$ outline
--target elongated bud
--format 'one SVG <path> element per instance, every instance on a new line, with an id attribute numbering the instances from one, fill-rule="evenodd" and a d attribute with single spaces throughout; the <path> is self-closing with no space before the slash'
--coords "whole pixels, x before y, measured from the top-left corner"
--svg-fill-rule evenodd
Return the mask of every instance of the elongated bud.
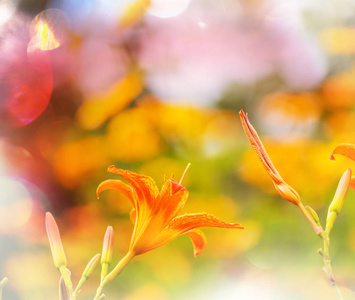
<path id="1" fill-rule="evenodd" d="M 300 198 L 297 192 L 289 185 L 282 178 L 273 164 L 266 151 L 256 131 L 248 119 L 248 115 L 241 110 L 239 114 L 242 124 L 244 131 L 252 147 L 261 161 L 261 163 L 271 178 L 275 188 L 277 191 L 283 198 L 297 206 L 299 206 L 301 202 Z"/>
<path id="2" fill-rule="evenodd" d="M 329 233 L 333 227 L 335 221 L 342 208 L 343 204 L 349 188 L 351 179 L 351 170 L 347 169 L 342 176 L 340 180 L 336 191 L 333 200 L 330 205 L 328 211 L 328 213 L 326 223 L 326 231 Z"/>
<path id="3" fill-rule="evenodd" d="M 94 256 L 87 265 L 77 286 L 74 292 L 75 293 L 77 293 L 84 284 L 89 278 L 100 263 L 101 254 L 98 254 Z"/>
<path id="4" fill-rule="evenodd" d="M 101 264 L 107 263 L 105 264 L 110 264 L 112 260 L 113 251 L 114 241 L 114 232 L 112 226 L 108 226 L 108 227 L 105 234 L 102 252 L 101 260 Z"/>
<path id="5" fill-rule="evenodd" d="M 2 299 L 2 291 L 4 286 L 8 281 L 8 280 L 5 276 L 0 282 L 0 300 Z"/>
<path id="6" fill-rule="evenodd" d="M 283 198 L 295 205 L 298 206 L 301 211 L 307 219 L 315 231 L 317 235 L 321 236 L 324 230 L 318 225 L 310 214 L 306 209 L 303 204 L 297 192 L 288 184 L 284 180 L 278 172 L 267 153 L 256 131 L 248 119 L 248 115 L 241 110 L 239 114 L 242 124 L 244 131 L 253 149 L 256 153 L 261 162 L 261 163 L 269 175 L 276 190 Z"/>
<path id="7" fill-rule="evenodd" d="M 60 236 L 59 230 L 54 218 L 50 212 L 47 212 L 45 219 L 47 235 L 48 237 L 55 266 L 59 269 L 69 293 L 70 295 L 72 292 L 72 283 L 70 277 L 70 271 L 66 268 L 67 262 Z"/>
<path id="8" fill-rule="evenodd" d="M 108 268 L 112 260 L 114 241 L 114 232 L 112 226 L 108 226 L 108 227 L 105 234 L 102 252 L 101 261 L 102 268 L 101 273 L 101 281 L 105 278 L 108 272 Z"/>
<path id="9" fill-rule="evenodd" d="M 96 268 L 99 264 L 101 256 L 101 254 L 96 254 L 90 261 L 86 267 L 82 275 L 82 277 L 84 277 L 88 279 L 92 274 Z"/>
<path id="10" fill-rule="evenodd" d="M 321 226 L 318 214 L 309 206 L 307 206 L 305 207 L 312 217 L 315 222 L 316 222 L 318 226 L 322 228 L 322 226 Z"/>
<path id="11" fill-rule="evenodd" d="M 48 237 L 55 266 L 59 269 L 63 266 L 65 267 L 67 266 L 67 262 L 66 258 L 62 244 L 60 235 L 59 230 L 54 218 L 50 212 L 47 212 L 46 215 L 45 219 L 47 235 Z"/>

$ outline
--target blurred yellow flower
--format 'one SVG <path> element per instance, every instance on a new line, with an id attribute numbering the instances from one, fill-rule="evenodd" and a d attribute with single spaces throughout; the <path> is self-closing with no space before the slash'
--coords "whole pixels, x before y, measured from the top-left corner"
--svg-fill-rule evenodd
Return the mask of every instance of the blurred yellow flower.
<path id="1" fill-rule="evenodd" d="M 332 111 L 327 117 L 326 123 L 328 128 L 331 129 L 329 133 L 333 135 L 338 141 L 351 140 L 355 140 L 355 111 L 342 110 L 340 111 Z"/>
<path id="2" fill-rule="evenodd" d="M 324 30 L 321 35 L 321 39 L 323 43 L 325 48 L 327 49 L 329 53 L 334 54 L 351 54 L 355 53 L 355 42 L 354 38 L 355 32 L 355 28 L 337 27 L 339 28 L 332 28 Z"/>
<path id="3" fill-rule="evenodd" d="M 261 126 L 271 133 L 277 133 L 277 137 L 283 140 L 294 140 L 306 137 L 311 135 L 317 126 L 318 124 L 321 113 L 320 106 L 320 97 L 316 93 L 306 92 L 300 93 L 282 92 L 278 92 L 264 96 L 258 103 L 258 114 Z M 279 126 L 279 124 L 283 124 L 283 126 Z"/>
<path id="4" fill-rule="evenodd" d="M 340 108 L 349 108 L 353 107 L 354 103 L 355 93 L 355 70 L 350 70 L 350 71 L 334 76 L 326 80 L 322 86 L 321 91 L 323 97 L 324 103 L 323 101 L 325 107 L 332 110 Z"/>
<path id="5" fill-rule="evenodd" d="M 124 111 L 113 118 L 109 123 L 105 140 L 111 159 L 127 162 L 148 160 L 159 154 L 163 149 L 164 144 L 156 128 L 154 117 L 154 107 L 148 106 L 138 107 Z"/>
<path id="6" fill-rule="evenodd" d="M 54 162 L 53 162 L 55 174 L 59 182 L 64 186 L 68 188 L 73 188 L 83 183 L 91 175 L 95 174 L 95 171 L 100 167 L 107 164 L 108 157 L 107 159 L 106 149 L 102 146 L 104 143 L 104 139 L 99 136 L 94 136 L 85 138 L 75 142 L 65 144 L 59 148 L 54 157 Z"/>
<path id="7" fill-rule="evenodd" d="M 130 183 L 132 187 L 119 180 L 106 180 L 99 185 L 97 192 L 98 197 L 103 190 L 112 189 L 119 191 L 127 196 L 130 200 L 134 207 L 131 213 L 131 220 L 134 225 L 134 230 L 131 241 L 129 252 L 138 255 L 162 246 L 178 236 L 186 233 L 191 239 L 195 249 L 196 256 L 202 253 L 205 247 L 206 242 L 204 234 L 195 228 L 202 227 L 237 228 L 242 229 L 241 225 L 233 223 L 225 223 L 211 214 L 203 213 L 188 214 L 177 216 L 184 206 L 188 196 L 188 192 L 184 187 L 172 180 L 166 180 L 160 193 L 152 178 L 129 171 L 110 166 L 107 170 L 111 173 L 115 173 L 120 175 Z M 136 194 L 132 191 L 135 190 Z"/>
<path id="8" fill-rule="evenodd" d="M 140 21 L 142 20 L 145 14 L 151 3 L 151 1 L 149 0 L 137 0 L 125 7 L 125 9 L 119 21 L 119 25 L 123 27 L 129 27 L 135 25 Z"/>
<path id="9" fill-rule="evenodd" d="M 122 79 L 118 80 L 107 92 L 101 95 L 97 95 L 90 98 L 85 101 L 78 111 L 77 118 L 81 126 L 85 129 L 95 129 L 102 125 L 108 118 L 114 115 L 124 108 L 142 92 L 143 88 L 143 79 L 142 72 L 134 70 Z"/>

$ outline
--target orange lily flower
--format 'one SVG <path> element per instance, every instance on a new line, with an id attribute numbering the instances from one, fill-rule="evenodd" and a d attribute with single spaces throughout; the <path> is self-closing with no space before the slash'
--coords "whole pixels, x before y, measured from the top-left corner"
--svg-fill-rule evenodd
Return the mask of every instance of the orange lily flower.
<path id="1" fill-rule="evenodd" d="M 127 180 L 131 186 L 119 180 L 107 180 L 101 183 L 97 189 L 97 197 L 103 191 L 109 189 L 117 190 L 129 198 L 134 207 L 130 215 L 130 219 L 134 225 L 134 229 L 129 249 L 129 253 L 133 253 L 133 255 L 139 255 L 164 245 L 182 234 L 187 234 L 193 243 L 195 256 L 202 253 L 206 244 L 206 239 L 202 231 L 195 228 L 202 227 L 237 228 L 243 229 L 243 225 L 232 223 L 227 223 L 210 214 L 204 213 L 187 214 L 178 216 L 184 205 L 188 197 L 188 192 L 185 187 L 170 179 L 166 180 L 160 192 L 153 179 L 150 177 L 142 175 L 129 171 L 110 166 L 107 172 L 118 174 Z"/>
<path id="2" fill-rule="evenodd" d="M 268 155 L 256 131 L 248 119 L 248 115 L 241 110 L 239 114 L 242 124 L 244 131 L 253 149 L 256 153 L 260 160 L 263 166 L 271 178 L 275 188 L 280 195 L 285 199 L 297 206 L 301 211 L 307 219 L 317 234 L 317 235 L 321 236 L 323 234 L 323 230 L 317 223 L 310 212 L 306 209 L 302 202 L 298 193 L 289 185 L 285 181 L 278 172 Z"/>
<path id="3" fill-rule="evenodd" d="M 333 150 L 331 154 L 330 159 L 335 160 L 334 155 L 336 154 L 344 156 L 355 161 L 355 144 L 345 143 L 340 143 L 342 144 L 338 144 Z M 351 186 L 354 190 L 355 188 L 355 175 L 351 177 L 350 187 Z"/>

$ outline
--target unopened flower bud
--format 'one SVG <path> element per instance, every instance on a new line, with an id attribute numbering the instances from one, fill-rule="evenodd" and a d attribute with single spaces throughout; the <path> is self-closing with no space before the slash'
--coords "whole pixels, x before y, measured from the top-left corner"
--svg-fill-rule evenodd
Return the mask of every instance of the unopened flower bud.
<path id="1" fill-rule="evenodd" d="M 329 233 L 331 230 L 337 217 L 341 210 L 346 196 L 350 185 L 351 177 L 351 170 L 347 169 L 344 173 L 340 180 L 335 194 L 333 200 L 330 205 L 328 211 L 327 219 L 326 224 L 326 231 Z"/>
<path id="2" fill-rule="evenodd" d="M 101 264 L 110 264 L 112 260 L 113 251 L 114 239 L 114 232 L 112 226 L 108 226 L 108 227 L 105 234 L 102 252 L 101 260 Z"/>
<path id="3" fill-rule="evenodd" d="M 84 284 L 89 278 L 100 263 L 101 254 L 96 254 L 90 261 L 87 265 L 77 286 L 74 293 L 77 293 Z"/>
<path id="4" fill-rule="evenodd" d="M 102 268 L 101 273 L 101 280 L 103 280 L 105 276 L 106 276 L 108 272 L 108 268 L 112 260 L 114 241 L 114 232 L 112 226 L 108 226 L 108 227 L 105 234 L 102 252 L 101 261 Z"/>
<path id="5" fill-rule="evenodd" d="M 50 245 L 53 259 L 54 260 L 54 264 L 59 270 L 62 266 L 66 267 L 67 263 L 66 257 L 64 252 L 58 227 L 53 216 L 50 212 L 47 212 L 46 215 L 45 219 L 47 235 L 49 240 Z"/>

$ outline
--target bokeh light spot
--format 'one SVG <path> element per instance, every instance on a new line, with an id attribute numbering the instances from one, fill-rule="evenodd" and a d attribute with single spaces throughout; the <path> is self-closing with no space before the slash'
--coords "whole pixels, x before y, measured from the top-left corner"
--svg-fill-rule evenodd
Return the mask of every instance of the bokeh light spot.
<path id="1" fill-rule="evenodd" d="M 164 0 L 152 0 L 151 2 L 151 6 L 148 10 L 149 13 L 157 17 L 163 18 L 167 18 L 174 17 L 180 14 L 185 11 L 185 10 L 188 6 L 190 2 L 190 0 L 168 0 L 170 1 Z"/>
<path id="2" fill-rule="evenodd" d="M 0 26 L 4 24 L 12 17 L 16 10 L 18 4 L 18 0 L 2 0 L 0 3 Z"/>
<path id="3" fill-rule="evenodd" d="M 48 60 L 42 56 L 31 56 L 30 60 L 26 57 L 15 57 L 3 66 L 2 72 L 0 72 L 0 88 L 2 92 L 0 96 L 0 113 L 1 119 L 0 123 L 5 127 L 20 127 L 28 124 L 40 116 L 47 106 L 49 102 L 52 90 L 52 71 Z"/>
<path id="4" fill-rule="evenodd" d="M 31 39 L 30 43 L 31 47 L 36 48 L 42 50 L 52 50 L 59 47 L 60 45 L 64 43 L 68 36 L 69 28 L 69 19 L 66 14 L 62 11 L 58 9 L 48 9 L 43 11 L 36 16 L 32 22 L 30 29 Z"/>
<path id="5" fill-rule="evenodd" d="M 32 198 L 27 188 L 23 184 L 16 180 L 5 177 L 0 177 L 0 230 L 4 232 L 10 233 L 15 230 L 19 228 L 25 224 L 31 216 L 33 204 L 32 202 Z"/>

